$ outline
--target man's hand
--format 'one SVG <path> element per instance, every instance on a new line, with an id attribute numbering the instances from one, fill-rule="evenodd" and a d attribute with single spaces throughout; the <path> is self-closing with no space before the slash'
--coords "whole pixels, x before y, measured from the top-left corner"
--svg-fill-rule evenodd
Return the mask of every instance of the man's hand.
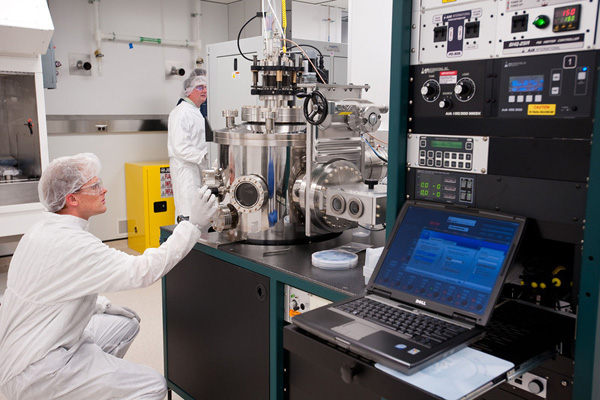
<path id="1" fill-rule="evenodd" d="M 199 228 L 201 228 L 209 224 L 217 209 L 217 199 L 205 185 L 197 191 L 192 202 L 192 206 L 189 221 Z"/>
<path id="2" fill-rule="evenodd" d="M 127 307 L 118 306 L 113 304 L 109 304 L 111 305 L 108 305 L 105 311 L 106 314 L 115 315 L 120 315 L 131 319 L 135 318 L 139 322 L 141 322 L 141 319 L 137 313 L 131 309 Z"/>

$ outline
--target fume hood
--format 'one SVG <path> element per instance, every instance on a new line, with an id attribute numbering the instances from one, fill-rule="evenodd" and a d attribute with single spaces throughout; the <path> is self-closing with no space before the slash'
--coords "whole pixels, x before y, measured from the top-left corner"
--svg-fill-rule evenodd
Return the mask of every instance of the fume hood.
<path id="1" fill-rule="evenodd" d="M 46 0 L 23 0 L 18 2 L 2 2 L 0 6 L 0 237 L 18 235 L 23 233 L 40 218 L 44 209 L 38 199 L 37 186 L 42 171 L 48 161 L 48 152 L 41 56 L 47 51 L 54 29 Z"/>

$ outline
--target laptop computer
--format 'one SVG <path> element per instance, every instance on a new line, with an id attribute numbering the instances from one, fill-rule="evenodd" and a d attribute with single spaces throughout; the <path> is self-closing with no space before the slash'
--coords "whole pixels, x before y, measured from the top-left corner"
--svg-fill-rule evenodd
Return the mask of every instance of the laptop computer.
<path id="1" fill-rule="evenodd" d="M 293 324 L 325 340 L 371 360 L 409 375 L 455 352 L 480 339 L 484 334 L 484 328 L 491 316 L 509 267 L 513 260 L 525 223 L 525 218 L 499 213 L 438 203 L 419 201 L 407 201 L 402 208 L 370 280 L 365 295 L 354 297 L 294 316 L 292 320 Z"/>

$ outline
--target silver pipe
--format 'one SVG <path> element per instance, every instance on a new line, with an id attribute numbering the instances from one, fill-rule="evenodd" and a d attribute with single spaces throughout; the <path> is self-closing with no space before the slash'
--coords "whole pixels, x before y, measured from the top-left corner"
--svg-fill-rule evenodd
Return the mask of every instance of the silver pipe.
<path id="1" fill-rule="evenodd" d="M 313 145 L 316 137 L 317 126 L 310 124 L 306 124 L 309 128 L 306 137 L 306 153 L 305 172 L 306 170 L 305 179 L 306 184 L 305 187 L 305 233 L 307 237 L 311 237 L 311 205 L 312 203 L 310 199 L 311 194 L 312 178 Z"/>

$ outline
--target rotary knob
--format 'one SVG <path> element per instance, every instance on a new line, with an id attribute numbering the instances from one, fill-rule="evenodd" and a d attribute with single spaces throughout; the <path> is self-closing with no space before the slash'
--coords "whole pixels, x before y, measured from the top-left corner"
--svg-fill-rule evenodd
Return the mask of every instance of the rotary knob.
<path id="1" fill-rule="evenodd" d="M 538 394 L 542 392 L 544 388 L 544 386 L 542 382 L 538 379 L 534 379 L 529 382 L 528 387 L 529 391 L 534 394 Z"/>
<path id="2" fill-rule="evenodd" d="M 300 307 L 297 302 L 296 300 L 292 300 L 290 306 L 291 304 L 291 308 L 295 311 L 297 311 L 301 308 Z"/>
<path id="3" fill-rule="evenodd" d="M 475 92 L 475 85 L 474 81 L 469 78 L 462 78 L 455 84 L 454 92 L 458 100 L 465 102 L 471 99 Z"/>
<path id="4" fill-rule="evenodd" d="M 438 82 L 434 80 L 430 79 L 431 80 L 426 81 L 421 88 L 421 94 L 424 100 L 428 102 L 432 102 L 436 100 L 439 96 L 441 90 Z"/>
<path id="5" fill-rule="evenodd" d="M 439 108 L 442 109 L 448 109 L 452 107 L 452 103 L 451 99 L 442 99 L 438 104 Z"/>

